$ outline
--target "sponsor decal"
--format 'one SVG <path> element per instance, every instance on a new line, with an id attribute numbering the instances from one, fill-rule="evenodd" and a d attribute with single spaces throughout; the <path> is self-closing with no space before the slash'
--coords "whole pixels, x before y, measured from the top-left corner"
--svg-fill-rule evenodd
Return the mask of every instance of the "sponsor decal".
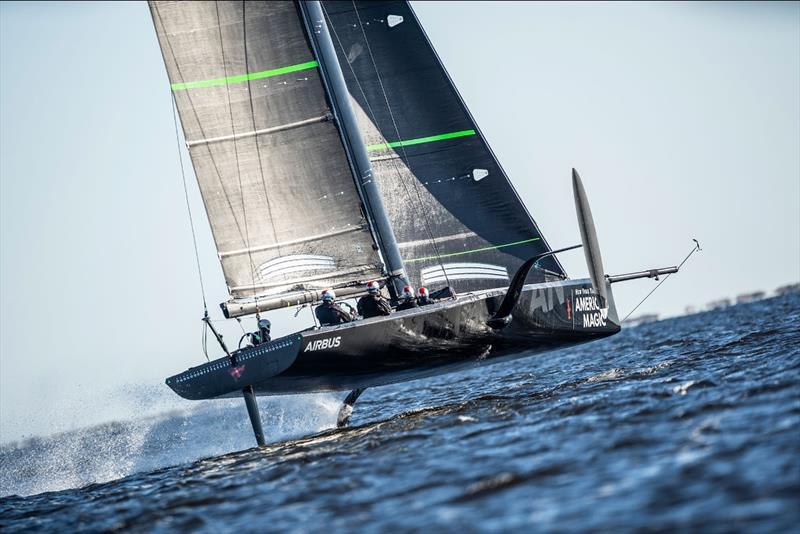
<path id="1" fill-rule="evenodd" d="M 341 336 L 315 340 L 309 343 L 305 348 L 303 352 L 322 350 L 334 348 L 339 347 L 341 343 Z"/>
<path id="2" fill-rule="evenodd" d="M 571 311 L 572 313 L 571 306 L 571 299 L 567 297 L 566 302 L 567 320 L 571 320 Z"/>
<path id="3" fill-rule="evenodd" d="M 245 365 L 243 363 L 242 365 L 229 369 L 229 373 L 236 381 L 240 378 L 243 373 L 245 369 Z"/>
<path id="4" fill-rule="evenodd" d="M 574 290 L 574 310 L 576 314 L 580 313 L 583 328 L 594 328 L 606 326 L 606 322 L 608 317 L 608 307 L 603 308 L 599 306 L 598 297 L 594 292 L 593 288 L 583 288 Z"/>

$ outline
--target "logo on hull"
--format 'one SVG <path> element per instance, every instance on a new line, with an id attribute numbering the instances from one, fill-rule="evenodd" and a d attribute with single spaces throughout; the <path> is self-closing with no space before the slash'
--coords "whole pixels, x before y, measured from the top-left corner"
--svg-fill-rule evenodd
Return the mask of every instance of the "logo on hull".
<path id="1" fill-rule="evenodd" d="M 341 343 L 341 336 L 336 337 L 328 338 L 312 341 L 306 347 L 303 352 L 322 350 L 339 347 Z"/>
<path id="2" fill-rule="evenodd" d="M 594 293 L 593 289 L 583 288 L 575 291 L 574 302 L 574 309 L 576 316 L 579 311 L 582 321 L 583 328 L 590 328 L 605 327 L 608 316 L 608 307 L 602 308 L 599 304 L 598 296 Z"/>
<path id="3" fill-rule="evenodd" d="M 245 367 L 244 363 L 240 366 L 231 368 L 228 372 L 235 380 L 238 380 L 241 376 L 244 371 Z"/>

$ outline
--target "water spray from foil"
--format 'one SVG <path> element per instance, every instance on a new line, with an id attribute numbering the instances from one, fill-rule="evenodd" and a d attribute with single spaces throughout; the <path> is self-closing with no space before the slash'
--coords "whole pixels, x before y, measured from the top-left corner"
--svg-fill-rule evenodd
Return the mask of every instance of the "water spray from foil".
<path id="1" fill-rule="evenodd" d="M 252 447 L 252 429 L 239 399 L 192 402 L 180 401 L 147 387 L 131 387 L 116 395 L 116 401 L 129 402 L 128 413 L 138 415 L 135 419 L 119 420 L 54 434 L 0 445 L 0 497 L 14 494 L 28 495 L 49 491 L 57 491 L 121 478 L 133 474 L 194 461 Z M 259 399 L 261 415 L 269 442 L 295 438 L 334 427 L 341 400 L 334 393 L 285 397 L 263 397 Z"/>

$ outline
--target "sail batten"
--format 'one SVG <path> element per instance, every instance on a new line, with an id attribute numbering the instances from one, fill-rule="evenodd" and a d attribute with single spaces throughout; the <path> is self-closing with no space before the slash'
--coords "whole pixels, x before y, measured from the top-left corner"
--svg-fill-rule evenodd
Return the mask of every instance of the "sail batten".
<path id="1" fill-rule="evenodd" d="M 346 286 L 382 276 L 384 269 L 362 209 L 356 183 L 320 75 L 320 70 L 296 5 L 289 2 L 251 1 L 188 2 L 150 1 L 150 8 L 179 116 L 230 295 L 234 301 L 255 300 L 245 313 L 262 311 L 274 303 L 285 302 L 284 294 L 316 293 L 320 288 Z"/>
<path id="2" fill-rule="evenodd" d="M 402 147 L 439 141 L 461 137 L 476 135 L 476 131 L 472 129 L 433 135 L 411 139 L 401 140 L 389 142 L 370 145 L 367 145 L 367 149 L 371 151 L 384 150 L 384 149 Z"/>
<path id="3" fill-rule="evenodd" d="M 258 72 L 241 74 L 241 75 L 226 76 L 219 78 L 190 82 L 181 82 L 171 84 L 171 90 L 177 91 L 201 87 L 208 87 L 220 85 L 226 85 L 245 82 L 251 80 L 256 80 L 264 78 L 286 74 L 318 67 L 318 62 L 314 60 L 294 65 L 292 65 Z"/>
<path id="4" fill-rule="evenodd" d="M 258 130 L 237 133 L 229 135 L 206 139 L 200 139 L 186 142 L 187 147 L 192 147 L 197 145 L 214 143 L 231 140 L 236 140 L 261 135 L 275 133 L 316 123 L 332 120 L 332 116 L 328 114 L 311 118 L 291 123 Z"/>

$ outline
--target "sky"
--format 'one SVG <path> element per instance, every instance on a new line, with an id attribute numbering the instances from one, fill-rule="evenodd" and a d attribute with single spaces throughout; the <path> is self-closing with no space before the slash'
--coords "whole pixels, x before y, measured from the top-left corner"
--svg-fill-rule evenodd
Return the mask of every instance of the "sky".
<path id="1" fill-rule="evenodd" d="M 571 189 L 570 168 L 579 169 L 589 197 L 608 274 L 678 264 L 698 238 L 704 248 L 636 312 L 674 315 L 723 297 L 800 281 L 800 3 L 637 3 L 413 2 L 415 10 L 461 94 L 529 210 L 554 249 L 580 242 Z M 180 174 L 169 87 L 147 6 L 143 3 L 1 3 L 0 8 L 0 443 L 137 414 L 142 396 L 164 397 L 179 406 L 163 384 L 165 377 L 204 360 L 200 344 L 202 305 Z M 210 308 L 214 314 L 228 295 L 192 172 L 188 183 Z M 618 309 L 625 315 L 653 286 L 650 280 L 614 286 Z M 275 313 L 274 332 L 279 335 L 307 326 L 310 311 Z M 581 251 L 561 256 L 566 271 L 576 279 L 587 275 Z M 217 323 L 229 340 L 239 338 L 239 325 L 233 321 Z"/>

